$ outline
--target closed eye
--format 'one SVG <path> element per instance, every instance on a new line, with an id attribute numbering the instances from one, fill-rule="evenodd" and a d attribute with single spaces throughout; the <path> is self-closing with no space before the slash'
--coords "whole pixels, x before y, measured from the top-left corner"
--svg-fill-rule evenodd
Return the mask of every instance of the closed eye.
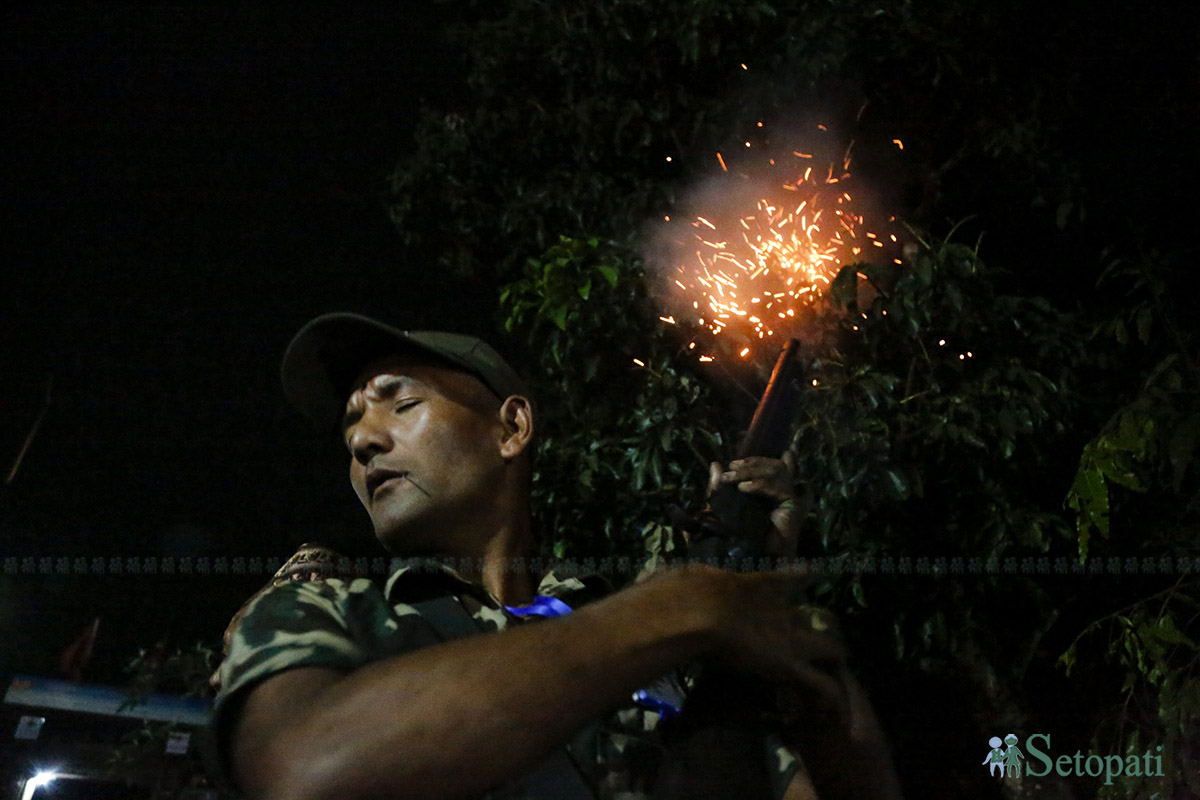
<path id="1" fill-rule="evenodd" d="M 356 413 L 352 412 L 347 414 L 343 428 L 343 441 L 348 451 L 353 455 L 353 440 L 352 429 L 362 416 L 361 412 Z M 409 399 L 397 403 L 393 409 L 393 413 L 397 415 L 415 406 L 422 401 L 418 399 Z"/>

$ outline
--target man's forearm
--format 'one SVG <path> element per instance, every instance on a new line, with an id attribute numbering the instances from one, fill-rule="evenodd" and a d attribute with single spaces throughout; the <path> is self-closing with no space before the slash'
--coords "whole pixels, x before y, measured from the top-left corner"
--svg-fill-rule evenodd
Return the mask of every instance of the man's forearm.
<path id="1" fill-rule="evenodd" d="M 714 647 L 715 614 L 704 603 L 704 576 L 669 575 L 626 590 L 560 619 L 527 625 L 499 634 L 459 640 L 372 664 L 332 681 L 306 698 L 290 723 L 262 737 L 245 728 L 263 703 L 272 703 L 270 681 L 255 690 L 247 702 L 235 743 L 236 763 L 248 790 L 267 797 L 307 798 L 440 797 L 471 796 L 523 773 L 589 720 L 619 705 L 633 690 L 674 667 L 705 654 Z M 694 581 L 687 589 L 679 581 Z"/>
<path id="2" fill-rule="evenodd" d="M 854 677 L 846 675 L 844 679 L 849 707 L 848 728 L 839 735 L 830 735 L 830 729 L 808 731 L 807 741 L 801 742 L 799 748 L 809 767 L 821 800 L 853 800 L 866 797 L 882 800 L 901 800 L 901 792 L 886 739 L 864 689 Z"/>

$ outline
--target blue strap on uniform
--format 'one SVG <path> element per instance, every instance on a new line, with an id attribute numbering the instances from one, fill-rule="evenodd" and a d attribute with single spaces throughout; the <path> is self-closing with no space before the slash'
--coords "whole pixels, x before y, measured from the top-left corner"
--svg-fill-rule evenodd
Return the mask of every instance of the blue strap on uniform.
<path id="1" fill-rule="evenodd" d="M 680 715 L 682 708 L 676 700 L 656 696 L 652 694 L 654 688 L 639 690 L 633 694 L 632 699 L 638 706 L 658 713 L 661 718 L 667 719 Z"/>
<path id="2" fill-rule="evenodd" d="M 633 701 L 640 707 L 657 712 L 664 719 L 676 716 L 681 713 L 686 694 L 678 679 L 671 673 L 656 680 L 646 687 L 633 693 Z"/>
<path id="3" fill-rule="evenodd" d="M 684 693 L 678 688 L 677 683 L 669 678 L 663 678 L 656 681 L 648 687 L 634 693 L 632 699 L 640 707 L 657 712 L 663 719 L 680 714 Z M 565 615 L 572 612 L 572 608 L 560 599 L 538 594 L 532 603 L 524 606 L 503 606 L 510 613 L 519 617 L 540 617 L 551 618 Z"/>
<path id="4" fill-rule="evenodd" d="M 507 611 L 519 617 L 536 616 L 550 618 L 566 615 L 572 611 L 571 607 L 560 599 L 539 594 L 535 596 L 534 601 L 526 606 L 503 606 Z"/>

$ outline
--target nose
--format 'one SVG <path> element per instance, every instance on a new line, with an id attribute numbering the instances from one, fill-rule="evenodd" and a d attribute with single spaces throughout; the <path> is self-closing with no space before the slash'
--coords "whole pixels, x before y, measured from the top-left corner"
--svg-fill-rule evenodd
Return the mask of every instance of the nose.
<path id="1" fill-rule="evenodd" d="M 392 445 L 391 439 L 384 425 L 375 424 L 371 418 L 372 414 L 368 412 L 354 424 L 349 432 L 348 441 L 349 448 L 353 457 L 359 464 L 366 466 L 375 455 L 389 451 Z"/>

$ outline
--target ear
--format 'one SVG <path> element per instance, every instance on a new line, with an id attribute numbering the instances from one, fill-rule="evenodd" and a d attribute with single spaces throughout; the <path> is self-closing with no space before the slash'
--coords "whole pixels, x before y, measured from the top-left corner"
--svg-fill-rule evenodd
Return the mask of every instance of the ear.
<path id="1" fill-rule="evenodd" d="M 529 447 L 534 437 L 534 427 L 532 407 L 528 399 L 519 395 L 511 395 L 504 400 L 499 410 L 500 421 L 503 429 L 502 437 L 500 441 L 500 455 L 507 461 L 514 459 Z"/>

